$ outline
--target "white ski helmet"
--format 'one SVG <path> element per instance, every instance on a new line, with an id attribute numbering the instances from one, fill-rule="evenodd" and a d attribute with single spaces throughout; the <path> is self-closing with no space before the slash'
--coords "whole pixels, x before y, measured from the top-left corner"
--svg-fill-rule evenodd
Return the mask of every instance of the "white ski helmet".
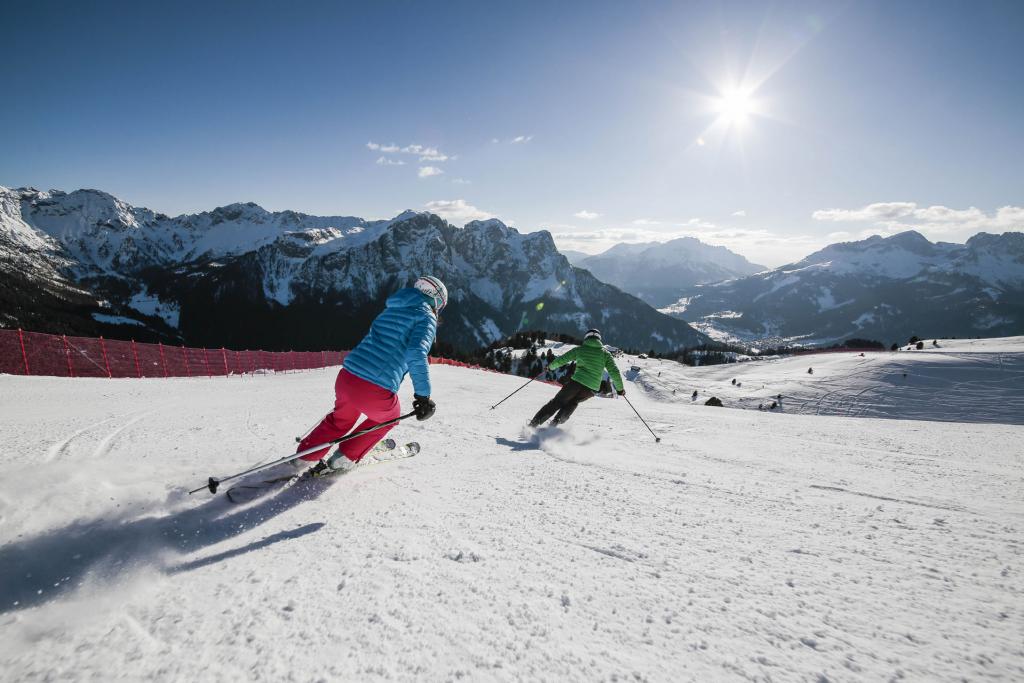
<path id="1" fill-rule="evenodd" d="M 435 311 L 440 312 L 447 305 L 448 297 L 447 289 L 443 282 L 437 278 L 432 276 L 422 276 L 415 282 L 414 287 L 419 291 L 431 298 Z"/>
<path id="2" fill-rule="evenodd" d="M 602 341 L 601 332 L 597 329 L 591 328 L 593 329 L 588 330 L 584 337 L 584 340 L 591 338 L 596 338 L 599 342 Z"/>

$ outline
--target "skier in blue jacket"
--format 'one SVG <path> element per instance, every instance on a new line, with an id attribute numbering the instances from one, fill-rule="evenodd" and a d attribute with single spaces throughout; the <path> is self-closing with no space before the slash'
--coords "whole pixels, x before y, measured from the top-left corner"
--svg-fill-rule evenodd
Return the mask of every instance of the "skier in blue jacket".
<path id="1" fill-rule="evenodd" d="M 397 392 L 406 374 L 411 374 L 414 388 L 413 407 L 419 420 L 429 419 L 436 410 L 432 399 L 427 356 L 436 336 L 437 316 L 447 303 L 448 295 L 445 285 L 435 277 L 425 276 L 418 279 L 413 287 L 400 290 L 387 299 L 385 309 L 372 323 L 369 333 L 346 357 L 335 383 L 336 400 L 334 410 L 301 441 L 298 451 L 344 436 L 355 427 L 361 414 L 367 416 L 358 428 L 362 430 L 400 417 L 400 407 Z M 389 425 L 341 443 L 337 453 L 327 460 L 321 460 L 329 448 L 304 456 L 298 461 L 320 461 L 311 472 L 314 477 L 332 469 L 350 469 L 393 428 Z"/>

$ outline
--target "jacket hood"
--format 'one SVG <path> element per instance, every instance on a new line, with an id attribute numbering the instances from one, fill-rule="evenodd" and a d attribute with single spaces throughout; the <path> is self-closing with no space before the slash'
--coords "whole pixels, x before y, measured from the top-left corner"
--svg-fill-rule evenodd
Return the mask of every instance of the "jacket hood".
<path id="1" fill-rule="evenodd" d="M 592 337 L 584 340 L 582 345 L 592 347 L 603 348 L 603 343 L 596 338 Z"/>
<path id="2" fill-rule="evenodd" d="M 391 308 L 402 308 L 419 307 L 425 304 L 430 308 L 430 300 L 428 296 L 413 288 L 405 288 L 398 291 L 389 297 L 386 302 L 386 307 Z"/>

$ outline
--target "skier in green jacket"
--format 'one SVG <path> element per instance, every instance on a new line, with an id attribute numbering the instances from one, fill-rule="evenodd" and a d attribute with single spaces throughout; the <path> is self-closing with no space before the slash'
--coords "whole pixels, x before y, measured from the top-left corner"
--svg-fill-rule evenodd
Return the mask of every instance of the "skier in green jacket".
<path id="1" fill-rule="evenodd" d="M 582 345 L 564 354 L 553 361 L 546 369 L 554 370 L 570 362 L 576 361 L 576 369 L 570 380 L 553 399 L 542 407 L 530 422 L 530 426 L 535 427 L 539 426 L 554 415 L 553 424 L 558 425 L 567 421 L 580 403 L 594 396 L 600 387 L 604 372 L 607 370 L 618 395 L 625 395 L 625 391 L 620 373 L 612 356 L 603 346 L 600 331 L 596 329 L 590 329 L 586 334 Z"/>

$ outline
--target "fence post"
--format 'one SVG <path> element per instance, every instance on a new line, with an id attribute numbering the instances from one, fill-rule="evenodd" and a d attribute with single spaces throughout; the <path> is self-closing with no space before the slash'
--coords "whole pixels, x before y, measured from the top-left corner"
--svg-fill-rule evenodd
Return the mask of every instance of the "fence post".
<path id="1" fill-rule="evenodd" d="M 29 363 L 28 365 L 27 355 L 24 342 L 23 332 L 21 328 L 18 328 L 18 334 L 20 343 L 26 377 L 30 374 Z"/>
<path id="2" fill-rule="evenodd" d="M 162 369 L 164 378 L 168 378 L 168 373 L 163 349 L 162 342 L 158 342 L 159 351 L 160 355 Z"/>
<path id="3" fill-rule="evenodd" d="M 204 346 L 203 351 L 203 355 L 204 361 L 209 378 L 212 378 L 212 373 L 210 369 L 208 354 L 208 351 Z"/>
<path id="4" fill-rule="evenodd" d="M 101 334 L 100 339 L 101 350 L 106 370 L 108 374 L 108 378 L 112 378 L 112 375 L 105 346 L 105 340 Z"/>
<path id="5" fill-rule="evenodd" d="M 225 377 L 229 377 L 229 372 L 226 351 L 225 347 L 222 346 L 222 353 L 225 373 Z"/>
<path id="6" fill-rule="evenodd" d="M 131 340 L 131 345 L 138 378 L 142 378 L 141 370 L 137 351 L 137 347 L 136 343 L 134 339 Z"/>
<path id="7" fill-rule="evenodd" d="M 183 344 L 181 348 L 187 376 L 191 378 L 192 376 L 186 350 Z"/>
<path id="8" fill-rule="evenodd" d="M 71 360 L 70 348 L 67 340 L 66 335 L 62 335 L 63 342 L 66 358 L 68 370 L 68 377 L 74 377 L 74 375 Z"/>

